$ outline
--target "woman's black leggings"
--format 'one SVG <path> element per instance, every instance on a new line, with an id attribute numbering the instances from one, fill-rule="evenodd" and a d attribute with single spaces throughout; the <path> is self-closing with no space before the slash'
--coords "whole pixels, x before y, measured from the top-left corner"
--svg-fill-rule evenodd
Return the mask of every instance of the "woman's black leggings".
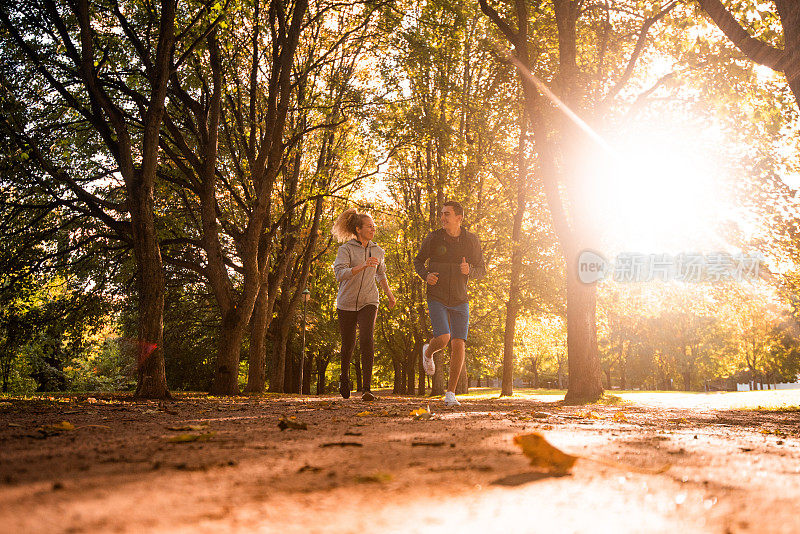
<path id="1" fill-rule="evenodd" d="M 343 376 L 348 376 L 356 335 L 356 326 L 359 331 L 359 341 L 361 352 L 362 373 L 364 390 L 369 391 L 371 387 L 372 372 L 374 357 L 374 328 L 378 308 L 374 305 L 368 305 L 357 311 L 348 311 L 337 309 L 337 313 L 342 341 L 341 354 L 341 367 Z"/>

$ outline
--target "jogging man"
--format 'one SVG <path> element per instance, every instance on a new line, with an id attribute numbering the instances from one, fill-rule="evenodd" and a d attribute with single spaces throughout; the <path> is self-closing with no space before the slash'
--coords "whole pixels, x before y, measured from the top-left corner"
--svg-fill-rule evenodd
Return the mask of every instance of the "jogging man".
<path id="1" fill-rule="evenodd" d="M 462 227 L 463 211 L 461 204 L 455 201 L 448 201 L 442 206 L 440 219 L 442 228 L 432 232 L 424 239 L 414 262 L 415 271 L 428 284 L 426 293 L 429 314 L 433 331 L 433 338 L 423 346 L 423 366 L 428 376 L 436 373 L 433 355 L 451 343 L 451 355 L 448 385 L 444 400 L 447 407 L 460 405 L 454 394 L 464 364 L 466 343 L 469 326 L 469 308 L 467 285 L 468 279 L 479 278 L 485 276 L 485 266 L 479 240 L 476 235 Z"/>

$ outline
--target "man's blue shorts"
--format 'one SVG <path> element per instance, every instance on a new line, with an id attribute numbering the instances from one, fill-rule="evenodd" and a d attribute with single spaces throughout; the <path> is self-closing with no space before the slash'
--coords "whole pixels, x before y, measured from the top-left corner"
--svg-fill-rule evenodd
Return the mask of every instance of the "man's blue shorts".
<path id="1" fill-rule="evenodd" d="M 434 338 L 446 334 L 450 334 L 451 339 L 458 339 L 467 340 L 469 325 L 469 303 L 467 302 L 454 306 L 448 306 L 434 299 L 428 299 L 427 302 Z"/>

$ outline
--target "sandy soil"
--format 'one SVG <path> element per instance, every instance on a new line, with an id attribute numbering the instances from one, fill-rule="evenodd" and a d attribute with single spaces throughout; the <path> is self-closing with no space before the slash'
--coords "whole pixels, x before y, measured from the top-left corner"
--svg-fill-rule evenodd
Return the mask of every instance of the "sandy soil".
<path id="1" fill-rule="evenodd" d="M 186 396 L 170 402 L 134 402 L 123 397 L 81 397 L 30 400 L 0 399 L 0 524 L 4 532 L 192 532 L 364 533 L 369 532 L 677 532 L 799 532 L 800 524 L 800 412 L 723 410 L 695 398 L 663 402 L 577 407 L 527 399 L 466 400 L 459 409 L 446 409 L 440 400 L 383 395 L 371 404 L 357 398 L 276 396 L 224 399 Z M 541 431 L 552 444 L 567 452 L 604 461 L 580 460 L 568 475 L 559 476 L 533 469 L 511 440 L 515 434 Z M 418 421 L 409 413 L 429 404 L 434 417 Z M 279 429 L 280 418 L 306 424 L 307 429 Z M 64 430 L 47 428 L 64 420 L 76 428 Z M 671 468 L 660 474 L 646 472 L 668 464 Z M 169 441 L 199 437 L 196 442 Z"/>

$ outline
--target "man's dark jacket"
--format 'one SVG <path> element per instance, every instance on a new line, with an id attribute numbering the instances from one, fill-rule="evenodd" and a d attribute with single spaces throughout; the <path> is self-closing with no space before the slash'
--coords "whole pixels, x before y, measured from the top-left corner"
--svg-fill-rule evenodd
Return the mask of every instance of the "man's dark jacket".
<path id="1" fill-rule="evenodd" d="M 415 271 L 424 281 L 429 273 L 438 273 L 438 283 L 432 286 L 427 284 L 427 297 L 434 299 L 448 306 L 454 306 L 468 302 L 467 286 L 468 278 L 482 278 L 486 273 L 481 247 L 477 236 L 462 227 L 460 235 L 456 238 L 449 236 L 443 228 L 431 232 L 423 241 L 414 262 Z M 462 274 L 459 267 L 464 257 L 470 266 L 469 276 Z M 428 264 L 426 269 L 426 260 Z"/>

